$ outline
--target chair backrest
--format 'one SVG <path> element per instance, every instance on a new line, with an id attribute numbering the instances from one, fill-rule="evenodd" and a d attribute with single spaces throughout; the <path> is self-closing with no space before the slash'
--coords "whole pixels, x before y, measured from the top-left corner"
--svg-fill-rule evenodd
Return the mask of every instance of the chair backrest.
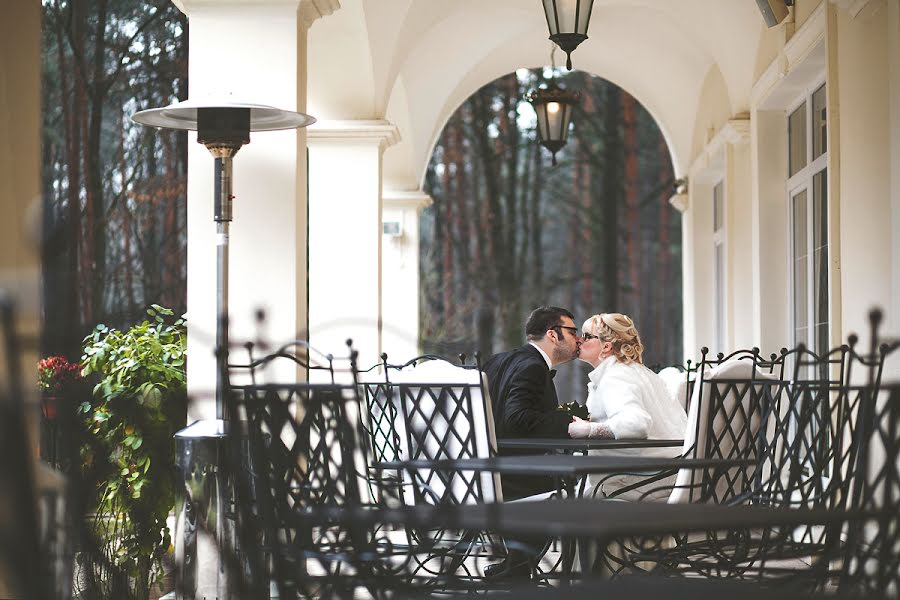
<path id="1" fill-rule="evenodd" d="M 496 455 L 496 435 L 493 422 L 491 402 L 485 377 L 480 367 L 457 366 L 444 359 L 430 359 L 391 375 L 391 398 L 401 422 L 396 424 L 400 439 L 399 458 L 414 460 L 451 460 L 471 458 L 488 458 Z M 444 470 L 423 469 L 414 473 L 404 472 L 403 477 L 413 494 L 403 494 L 405 504 L 428 503 L 474 504 L 503 500 L 499 477 L 490 473 L 455 472 Z"/>
<path id="2" fill-rule="evenodd" d="M 786 372 L 784 357 L 788 350 L 783 347 L 779 354 L 771 353 L 768 357 L 764 356 L 758 348 L 740 349 L 727 354 L 720 352 L 714 355 L 705 346 L 700 349 L 700 360 L 695 362 L 688 360 L 684 369 L 684 380 L 677 388 L 677 396 L 688 413 L 695 398 L 702 401 L 702 393 L 695 395 L 694 391 L 698 382 L 703 382 L 708 372 L 725 363 L 740 361 L 750 361 L 755 367 L 754 372 L 764 373 L 776 379 L 784 379 Z"/>
<path id="3" fill-rule="evenodd" d="M 268 580 L 276 581 L 283 598 L 310 594 L 323 585 L 355 587 L 346 573 L 357 573 L 373 551 L 374 538 L 368 526 L 342 518 L 335 520 L 326 514 L 327 509 L 371 506 L 367 473 L 368 455 L 367 435 L 362 426 L 362 412 L 355 365 L 355 352 L 350 351 L 349 368 L 350 383 L 253 383 L 231 386 L 227 396 L 230 422 L 233 430 L 241 433 L 231 436 L 231 467 L 236 476 L 237 501 L 241 520 L 241 545 L 244 549 L 248 586 L 254 593 L 268 590 Z M 254 362 L 264 364 L 285 355 L 284 347 L 272 355 Z"/>
<path id="4" fill-rule="evenodd" d="M 897 597 L 900 593 L 900 384 L 880 385 L 873 382 L 865 386 L 851 388 L 849 393 L 858 394 L 861 399 L 860 450 L 857 457 L 858 464 L 853 485 L 855 510 L 868 513 L 869 518 L 850 518 L 843 558 L 839 588 L 866 597 L 875 594 L 883 594 L 887 597 Z"/>
<path id="5" fill-rule="evenodd" d="M 756 361 L 736 358 L 709 369 L 701 369 L 702 378 L 698 379 L 693 389 L 682 452 L 684 457 L 723 459 L 727 460 L 753 458 L 761 427 L 771 409 L 760 390 L 759 381 L 772 381 L 772 376 L 759 370 Z M 720 470 L 708 470 L 680 469 L 668 503 L 679 503 L 705 501 L 726 502 L 747 492 L 753 479 L 753 470 L 747 467 L 734 467 Z"/>
<path id="6" fill-rule="evenodd" d="M 286 366 L 293 367 L 294 375 L 299 374 L 302 379 L 309 379 L 314 381 L 335 383 L 335 359 L 333 355 L 320 352 L 306 341 L 297 339 L 285 344 L 269 354 L 258 356 L 259 346 L 251 341 L 243 345 L 247 353 L 247 362 L 228 362 L 229 377 L 233 384 L 239 384 L 242 375 L 247 374 L 249 383 L 254 384 L 262 383 L 267 379 L 281 382 L 293 380 L 291 377 L 279 379 L 284 376 Z"/>

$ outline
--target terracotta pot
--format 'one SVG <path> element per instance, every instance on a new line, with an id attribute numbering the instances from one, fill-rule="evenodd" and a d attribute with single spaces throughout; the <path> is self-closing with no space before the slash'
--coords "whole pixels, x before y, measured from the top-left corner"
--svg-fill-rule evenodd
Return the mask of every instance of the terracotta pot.
<path id="1" fill-rule="evenodd" d="M 62 401 L 62 397 L 55 395 L 41 395 L 41 409 L 43 417 L 48 420 L 55 420 L 57 416 L 57 411 L 58 403 Z"/>

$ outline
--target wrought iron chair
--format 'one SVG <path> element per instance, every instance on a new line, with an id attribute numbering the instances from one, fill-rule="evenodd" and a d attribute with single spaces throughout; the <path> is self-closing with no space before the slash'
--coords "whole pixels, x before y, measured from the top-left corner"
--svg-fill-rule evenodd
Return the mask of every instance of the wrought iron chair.
<path id="1" fill-rule="evenodd" d="M 497 453 L 489 397 L 477 357 L 475 365 L 465 365 L 463 354 L 458 365 L 443 357 L 432 355 L 420 356 L 400 365 L 390 365 L 384 353 L 381 365 L 383 379 L 364 378 L 368 428 L 374 456 L 382 460 L 432 460 L 489 457 Z M 410 573 L 417 578 L 428 577 L 435 586 L 464 586 L 479 579 L 480 560 L 494 558 L 502 544 L 485 532 L 406 527 L 405 545 L 416 562 Z M 391 492 L 393 497 L 384 499 L 384 503 L 408 506 L 477 504 L 502 500 L 499 477 L 494 474 L 478 474 L 430 469 L 422 469 L 413 472 L 404 470 L 393 473 L 382 472 L 381 490 Z"/>
<path id="2" fill-rule="evenodd" d="M 323 355 L 332 383 L 252 383 L 229 386 L 229 415 L 233 427 L 244 426 L 244 436 L 232 435 L 232 467 L 237 473 L 237 493 L 245 567 L 242 593 L 249 597 L 268 597 L 270 581 L 275 583 L 280 597 L 349 598 L 360 592 L 378 597 L 386 590 L 401 584 L 404 579 L 393 577 L 392 569 L 404 567 L 391 563 L 395 556 L 389 542 L 380 537 L 376 528 L 353 517 L 354 512 L 373 507 L 367 474 L 368 448 L 356 371 L 356 353 L 351 348 L 349 357 L 342 359 L 343 370 L 339 372 L 333 355 Z M 295 342 L 290 346 L 303 349 L 304 357 L 291 356 L 283 347 L 273 355 L 250 362 L 258 366 L 279 357 L 294 361 L 301 367 L 313 367 L 304 358 L 310 355 L 308 344 Z M 249 449 L 249 462 L 242 456 L 244 443 Z M 344 374 L 350 380 L 340 383 Z"/>
<path id="3" fill-rule="evenodd" d="M 465 365 L 465 355 L 460 355 L 460 366 L 445 358 L 431 355 L 416 358 L 402 365 L 390 365 L 383 354 L 384 383 L 366 384 L 370 434 L 375 454 L 413 460 L 451 460 L 471 458 L 489 458 L 496 455 L 496 439 L 490 398 L 477 353 L 474 365 Z M 449 531 L 442 529 L 408 530 L 408 546 L 417 560 L 415 574 L 433 577 L 432 583 L 448 588 L 484 585 L 480 575 L 485 560 L 497 560 L 506 554 L 505 545 L 517 546 L 525 542 L 502 541 L 485 531 Z M 501 481 L 498 474 L 426 469 L 402 471 L 396 474 L 399 485 L 390 487 L 398 493 L 396 501 L 405 506 L 455 506 L 503 501 Z M 540 559 L 546 547 L 528 548 L 529 554 Z M 546 499 L 548 493 L 515 501 Z"/>
<path id="4" fill-rule="evenodd" d="M 688 417 L 680 456 L 690 458 L 746 459 L 744 446 L 751 443 L 759 423 L 759 414 L 753 414 L 753 408 L 744 406 L 749 397 L 747 385 L 739 385 L 740 380 L 762 378 L 767 380 L 782 377 L 786 350 L 780 355 L 773 354 L 766 360 L 757 348 L 736 351 L 726 356 L 721 353 L 714 357 L 709 356 L 708 347 L 701 348 L 701 360 L 693 366 L 689 362 L 684 377 L 684 389 L 678 393 L 689 393 L 690 397 L 683 402 L 688 408 Z M 629 474 L 637 480 L 603 496 L 610 499 L 633 496 L 640 491 L 640 499 L 665 499 L 672 503 L 710 501 L 723 502 L 736 493 L 735 486 L 738 482 L 728 480 L 738 476 L 738 468 L 716 475 L 718 490 L 709 486 L 710 472 L 701 470 L 682 469 L 677 471 L 665 471 L 649 475 Z M 624 474 L 613 474 L 594 482 L 592 495 L 597 498 L 606 482 Z M 710 398 L 713 394 L 718 405 L 713 411 Z M 719 413 L 723 411 L 733 418 L 724 419 Z"/>

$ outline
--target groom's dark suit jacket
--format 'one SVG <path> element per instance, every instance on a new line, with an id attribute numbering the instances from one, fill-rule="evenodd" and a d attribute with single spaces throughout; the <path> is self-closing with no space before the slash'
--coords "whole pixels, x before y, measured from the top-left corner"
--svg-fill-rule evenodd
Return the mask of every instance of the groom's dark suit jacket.
<path id="1" fill-rule="evenodd" d="M 572 419 L 567 413 L 557 410 L 558 401 L 550 370 L 540 352 L 531 343 L 520 348 L 493 356 L 484 365 L 492 403 L 497 438 L 549 437 L 568 438 L 568 424 Z M 556 489 L 551 478 L 527 476 L 504 476 L 502 480 L 504 499 L 512 499 Z M 500 455 L 528 454 L 532 451 L 501 451 Z"/>

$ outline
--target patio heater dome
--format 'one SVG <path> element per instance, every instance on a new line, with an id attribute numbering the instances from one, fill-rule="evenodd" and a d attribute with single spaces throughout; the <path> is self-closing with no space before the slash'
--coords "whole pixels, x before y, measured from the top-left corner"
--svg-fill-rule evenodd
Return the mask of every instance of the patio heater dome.
<path id="1" fill-rule="evenodd" d="M 533 106 L 537 117 L 537 123 L 540 143 L 552 153 L 552 165 L 557 165 L 556 153 L 564 147 L 567 142 L 569 125 L 573 109 L 580 98 L 580 93 L 563 89 L 551 81 L 546 88 L 537 89 L 528 94 L 527 99 Z"/>
<path id="2" fill-rule="evenodd" d="M 249 131 L 265 131 L 305 127 L 314 123 L 316 119 L 307 114 L 279 109 L 272 106 L 234 101 L 230 98 L 224 99 L 209 98 L 201 100 L 189 99 L 174 103 L 165 107 L 144 110 L 133 114 L 132 119 L 135 123 L 161 128 L 183 130 L 198 130 L 200 117 L 209 111 L 220 111 L 231 110 L 247 114 L 249 118 Z"/>
<path id="3" fill-rule="evenodd" d="M 579 44 L 588 38 L 587 31 L 592 10 L 593 0 L 543 0 L 543 7 L 550 34 L 549 39 L 558 45 L 567 55 L 566 68 L 572 71 L 571 52 L 575 50 Z"/>

